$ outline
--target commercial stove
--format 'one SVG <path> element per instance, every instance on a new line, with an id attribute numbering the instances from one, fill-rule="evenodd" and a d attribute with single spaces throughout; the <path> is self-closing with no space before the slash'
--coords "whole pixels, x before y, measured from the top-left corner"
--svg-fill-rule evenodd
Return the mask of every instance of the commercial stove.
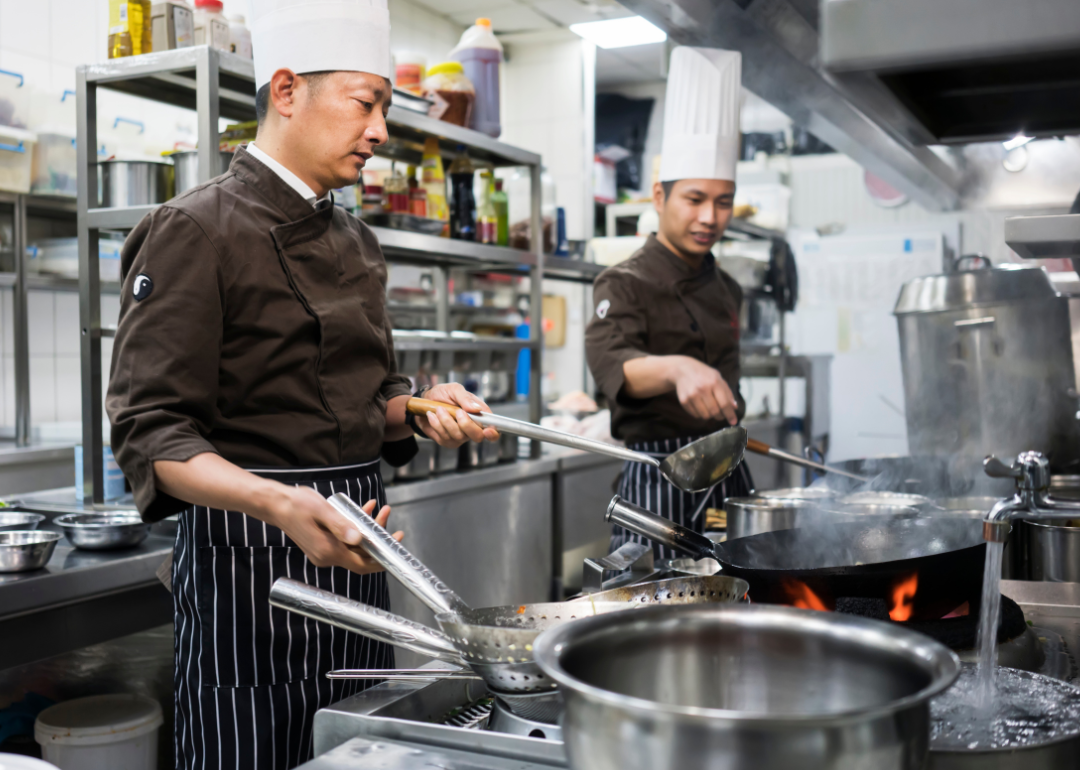
<path id="1" fill-rule="evenodd" d="M 301 767 L 305 770 L 353 770 L 441 768 L 445 770 L 535 770 L 567 766 L 559 727 L 521 719 L 500 706 L 478 679 L 408 682 L 387 682 L 317 712 L 314 723 L 315 759 Z M 1080 584 L 1002 581 L 1003 608 L 998 651 L 998 664 L 1033 671 L 1068 681 L 1077 678 L 1075 651 L 1080 650 Z M 956 649 L 962 660 L 972 660 L 977 612 L 921 623 L 917 629 Z M 846 608 L 874 616 L 876 608 Z M 447 666 L 435 661 L 427 666 L 436 670 Z"/>

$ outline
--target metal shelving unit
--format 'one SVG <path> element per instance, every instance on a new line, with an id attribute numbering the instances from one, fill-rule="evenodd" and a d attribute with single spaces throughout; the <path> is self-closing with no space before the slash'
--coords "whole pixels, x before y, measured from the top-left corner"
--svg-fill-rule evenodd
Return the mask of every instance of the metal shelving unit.
<path id="1" fill-rule="evenodd" d="M 13 224 L 12 252 L 13 272 L 0 272 L 0 287 L 11 287 L 13 291 L 14 384 L 15 392 L 15 444 L 20 447 L 27 446 L 30 440 L 31 406 L 30 398 L 28 292 L 32 290 L 52 288 L 53 277 L 36 275 L 29 272 L 25 253 L 28 240 L 28 219 L 32 217 L 59 218 L 75 217 L 77 203 L 69 198 L 0 192 L 0 206 L 10 207 Z M 77 289 L 78 280 L 56 278 L 57 282 L 66 280 Z"/>
<path id="2" fill-rule="evenodd" d="M 1073 258 L 1080 257 L 1080 214 L 1065 214 L 1063 215 L 1010 217 L 1006 219 L 1004 231 L 1006 244 L 1025 259 L 1049 258 Z"/>
<path id="3" fill-rule="evenodd" d="M 199 182 L 207 181 L 222 172 L 217 147 L 219 117 L 251 121 L 255 114 L 254 74 L 252 61 L 203 46 L 119 59 L 77 68 L 77 82 L 79 191 L 78 206 L 83 446 L 88 447 L 83 468 L 86 504 L 100 504 L 103 498 L 101 340 L 115 332 L 101 326 L 100 297 L 104 288 L 98 274 L 98 237 L 101 230 L 129 230 L 155 207 L 98 208 L 90 205 L 97 191 L 97 89 L 104 88 L 195 110 L 198 114 Z M 436 274 L 436 327 L 442 331 L 449 331 L 450 305 L 447 288 L 449 268 L 518 273 L 529 276 L 531 307 L 535 309 L 529 339 L 459 343 L 473 350 L 483 347 L 495 355 L 506 355 L 524 348 L 531 348 L 530 419 L 538 422 L 541 412 L 540 388 L 543 341 L 539 315 L 544 277 L 590 282 L 602 267 L 542 254 L 540 155 L 496 141 L 484 135 L 393 106 L 387 118 L 392 141 L 377 150 L 383 156 L 418 164 L 426 137 L 435 136 L 446 158 L 454 157 L 462 145 L 479 166 L 528 166 L 531 179 L 531 249 L 526 251 L 453 240 L 385 228 L 374 228 L 388 261 L 434 266 Z M 533 453 L 539 455 L 539 445 L 534 443 Z M 443 346 L 460 344 L 449 340 Z"/>

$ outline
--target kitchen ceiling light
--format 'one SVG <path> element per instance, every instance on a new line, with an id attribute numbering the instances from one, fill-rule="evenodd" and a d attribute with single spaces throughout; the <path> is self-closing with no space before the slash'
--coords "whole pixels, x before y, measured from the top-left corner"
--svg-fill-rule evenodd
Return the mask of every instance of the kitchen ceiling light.
<path id="1" fill-rule="evenodd" d="M 1023 146 L 1032 141 L 1034 137 L 1028 137 L 1020 133 L 1011 139 L 1003 142 L 1003 145 L 1006 150 L 1010 151 Z"/>
<path id="2" fill-rule="evenodd" d="M 640 16 L 630 17 L 574 24 L 568 28 L 574 33 L 604 49 L 610 49 L 662 42 L 667 39 L 667 33 Z"/>

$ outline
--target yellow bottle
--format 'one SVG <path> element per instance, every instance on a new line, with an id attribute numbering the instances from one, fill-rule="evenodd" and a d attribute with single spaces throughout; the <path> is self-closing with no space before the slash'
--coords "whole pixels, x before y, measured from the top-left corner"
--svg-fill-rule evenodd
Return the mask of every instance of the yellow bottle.
<path id="1" fill-rule="evenodd" d="M 450 214 L 447 202 L 446 189 L 446 179 L 437 137 L 428 137 L 425 141 L 425 145 L 422 160 L 420 186 L 426 191 L 426 218 L 444 221 L 443 236 L 449 237 L 449 224 Z"/>
<path id="2" fill-rule="evenodd" d="M 118 58 L 152 52 L 151 9 L 151 0 L 109 0 L 109 33 L 108 44 L 109 58 Z"/>

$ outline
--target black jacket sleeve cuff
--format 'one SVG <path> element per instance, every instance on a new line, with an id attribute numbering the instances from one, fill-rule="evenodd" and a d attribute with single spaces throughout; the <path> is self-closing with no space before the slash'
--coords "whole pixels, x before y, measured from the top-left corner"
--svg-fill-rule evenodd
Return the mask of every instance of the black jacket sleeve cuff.
<path id="1" fill-rule="evenodd" d="M 394 467 L 401 467 L 407 463 L 416 456 L 419 450 L 415 437 L 412 436 L 398 441 L 386 442 L 382 445 L 381 454 L 382 458 L 389 464 Z"/>

